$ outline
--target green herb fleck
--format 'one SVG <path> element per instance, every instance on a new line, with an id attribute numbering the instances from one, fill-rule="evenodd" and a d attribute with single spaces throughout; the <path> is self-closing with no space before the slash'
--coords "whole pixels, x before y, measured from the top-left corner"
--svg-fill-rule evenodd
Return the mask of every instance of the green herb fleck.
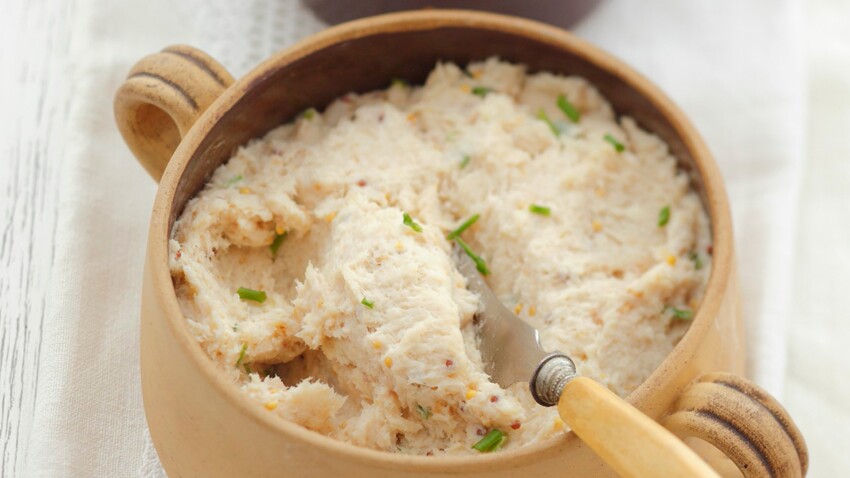
<path id="1" fill-rule="evenodd" d="M 361 304 L 365 306 L 370 309 L 373 309 L 374 307 L 374 302 L 369 300 L 368 299 L 364 297 L 361 301 Z"/>
<path id="2" fill-rule="evenodd" d="M 243 367 L 246 373 L 249 374 L 253 373 L 254 371 L 250 368 L 248 364 L 244 364 Z"/>
<path id="3" fill-rule="evenodd" d="M 471 448 L 483 453 L 496 451 L 502 446 L 507 439 L 507 435 L 503 432 L 497 429 L 494 429 L 489 432 Z"/>
<path id="4" fill-rule="evenodd" d="M 427 407 L 425 407 L 419 404 L 416 405 L 416 410 L 422 420 L 427 420 L 431 417 L 432 413 L 431 409 Z"/>
<path id="5" fill-rule="evenodd" d="M 241 299 L 254 301 L 259 303 L 263 303 L 267 298 L 267 296 L 265 292 L 242 287 L 241 287 L 236 291 Z"/>
<path id="6" fill-rule="evenodd" d="M 555 136 L 559 136 L 560 132 L 556 125 L 551 121 L 545 111 L 541 108 L 538 113 L 537 118 L 541 120 L 547 124 Z"/>
<path id="7" fill-rule="evenodd" d="M 530 212 L 540 215 L 545 216 L 551 216 L 551 208 L 544 206 L 535 204 L 531 204 L 528 208 Z"/>
<path id="8" fill-rule="evenodd" d="M 658 218 L 658 227 L 662 227 L 666 225 L 669 221 L 671 212 L 669 206 L 665 206 L 659 211 Z"/>
<path id="9" fill-rule="evenodd" d="M 409 87 L 409 83 L 405 80 L 400 78 L 394 78 L 391 83 L 391 86 L 396 87 L 405 88 Z"/>
<path id="10" fill-rule="evenodd" d="M 567 99 L 565 95 L 559 95 L 557 99 L 557 105 L 559 108 L 565 115 L 568 118 L 574 123 L 579 123 L 581 115 L 578 109 L 571 103 Z"/>
<path id="11" fill-rule="evenodd" d="M 239 367 L 242 363 L 246 353 L 248 347 L 247 343 L 243 343 L 242 347 L 239 354 L 238 358 L 235 364 L 236 367 Z"/>
<path id="12" fill-rule="evenodd" d="M 619 154 L 625 150 L 625 146 L 614 137 L 610 134 L 606 134 L 605 133 L 604 140 L 612 145 Z"/>
<path id="13" fill-rule="evenodd" d="M 668 307 L 668 311 L 675 317 L 682 320 L 691 320 L 693 317 L 693 312 L 689 309 L 680 309 L 673 307 Z"/>
<path id="14" fill-rule="evenodd" d="M 487 95 L 488 94 L 494 91 L 493 89 L 485 86 L 477 86 L 472 88 L 471 93 L 472 91 L 472 94 L 476 95 L 482 98 L 486 97 Z"/>
<path id="15" fill-rule="evenodd" d="M 285 231 L 281 234 L 275 234 L 272 244 L 270 245 L 270 249 L 273 257 L 276 257 L 278 250 L 289 232 Z"/>
<path id="16" fill-rule="evenodd" d="M 311 107 L 306 110 L 302 113 L 302 117 L 306 120 L 312 120 L 315 116 L 317 112 L 317 110 L 316 109 Z"/>
<path id="17" fill-rule="evenodd" d="M 463 232 L 474 224 L 480 218 L 480 214 L 475 214 L 462 223 L 459 227 L 447 234 L 446 239 L 451 240 L 460 236 Z"/>
<path id="18" fill-rule="evenodd" d="M 405 212 L 403 215 L 403 224 L 409 227 L 420 234 L 423 231 L 422 226 L 417 223 L 413 221 L 409 214 Z"/>
<path id="19" fill-rule="evenodd" d="M 462 169 L 466 168 L 469 164 L 471 160 L 471 156 L 467 154 L 468 155 L 463 155 L 463 157 L 460 163 L 460 168 Z"/>
<path id="20" fill-rule="evenodd" d="M 459 237 L 454 237 L 454 240 L 458 243 L 468 256 L 472 259 L 476 266 L 476 269 L 483 275 L 488 275 L 490 272 L 488 268 L 484 259 L 474 253 L 471 249 L 468 244 Z"/>
<path id="21" fill-rule="evenodd" d="M 225 188 L 232 186 L 238 182 L 244 179 L 242 174 L 235 176 L 228 180 L 224 185 Z"/>
<path id="22" fill-rule="evenodd" d="M 689 253 L 689 258 L 694 264 L 695 270 L 699 270 L 703 267 L 703 263 L 698 253 L 694 251 L 693 251 Z"/>

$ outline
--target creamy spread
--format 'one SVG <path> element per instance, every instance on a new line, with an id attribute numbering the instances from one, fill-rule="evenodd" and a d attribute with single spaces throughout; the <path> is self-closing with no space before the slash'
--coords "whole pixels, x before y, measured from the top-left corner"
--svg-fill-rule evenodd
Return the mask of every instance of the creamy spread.
<path id="1" fill-rule="evenodd" d="M 502 449 L 518 447 L 563 432 L 555 410 L 536 406 L 525 383 L 502 389 L 484 374 L 472 320 L 479 303 L 450 259 L 451 243 L 445 236 L 475 214 L 480 217 L 460 236 L 487 265 L 486 280 L 505 305 L 540 330 L 544 348 L 569 353 L 581 372 L 625 396 L 647 378 L 683 335 L 702 295 L 710 268 L 710 225 L 704 208 L 665 143 L 627 117 L 617 118 L 608 102 L 585 79 L 542 73 L 528 74 L 524 67 L 491 59 L 461 68 L 453 64 L 438 64 L 422 87 L 396 82 L 386 90 L 342 97 L 320 112 L 311 110 L 244 147 L 216 171 L 203 191 L 189 202 L 175 225 L 170 247 L 171 267 L 181 308 L 201 346 L 242 391 L 273 414 L 334 438 L 374 449 L 413 454 L 478 453 L 470 447 L 495 428 L 508 435 Z"/>

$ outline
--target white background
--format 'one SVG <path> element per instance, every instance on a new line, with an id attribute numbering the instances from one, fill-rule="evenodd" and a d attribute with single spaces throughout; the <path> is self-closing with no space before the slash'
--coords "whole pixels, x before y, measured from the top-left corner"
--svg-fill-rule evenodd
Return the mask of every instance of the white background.
<path id="1" fill-rule="evenodd" d="M 2 0 L 0 11 L 0 476 L 162 476 L 145 430 L 138 380 L 138 304 L 146 228 L 155 186 L 128 153 L 113 126 L 110 99 L 127 70 L 141 56 L 176 42 L 190 43 L 213 54 L 238 77 L 269 54 L 324 27 L 298 0 L 220 0 L 42 1 Z M 784 401 L 809 441 L 813 477 L 843 476 L 850 467 L 850 381 L 845 380 L 850 322 L 846 316 L 850 265 L 850 3 L 839 0 L 786 1 L 632 2 L 605 0 L 573 29 L 577 34 L 614 53 L 659 84 L 688 113 L 711 147 L 722 169 L 732 201 L 750 352 L 749 374 Z"/>

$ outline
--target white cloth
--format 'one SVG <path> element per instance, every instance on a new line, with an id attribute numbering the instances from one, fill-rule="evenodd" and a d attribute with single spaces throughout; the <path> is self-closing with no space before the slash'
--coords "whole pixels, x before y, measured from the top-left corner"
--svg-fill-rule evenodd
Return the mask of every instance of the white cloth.
<path id="1" fill-rule="evenodd" d="M 850 276 L 850 143 L 850 31 L 850 3 L 845 0 L 814 0 L 806 3 L 806 51 L 808 78 L 808 102 L 806 162 L 801 197 L 794 262 L 793 295 L 789 328 L 789 356 L 785 405 L 805 435 L 811 455 L 811 477 L 834 477 L 847 476 L 850 465 L 850 386 L 848 379 L 848 344 L 850 340 L 847 299 Z"/>
<path id="2" fill-rule="evenodd" d="M 24 476 L 163 476 L 148 438 L 141 403 L 138 366 L 138 321 L 143 257 L 148 220 L 155 186 L 121 142 L 112 120 L 111 96 L 132 64 L 143 55 L 177 42 L 195 45 L 219 59 L 237 77 L 271 53 L 323 26 L 298 0 L 189 0 L 176 5 L 165 0 L 118 2 L 79 0 L 75 7 L 69 73 L 73 89 L 64 158 L 55 271 L 43 338 L 41 374 L 29 442 L 26 446 Z M 803 93 L 796 0 L 658 2 L 603 2 L 575 27 L 576 33 L 619 56 L 659 84 L 688 113 L 715 154 L 726 179 L 735 221 L 752 376 L 775 393 L 782 393 L 793 233 L 802 145 Z"/>

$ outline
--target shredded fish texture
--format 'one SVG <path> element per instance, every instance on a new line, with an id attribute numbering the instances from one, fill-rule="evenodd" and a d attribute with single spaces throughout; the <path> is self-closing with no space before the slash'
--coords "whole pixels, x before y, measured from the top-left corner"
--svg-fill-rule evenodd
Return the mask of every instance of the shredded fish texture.
<path id="1" fill-rule="evenodd" d="M 665 143 L 626 117 L 617 118 L 608 102 L 585 79 L 543 73 L 527 74 L 523 66 L 492 59 L 468 65 L 468 73 L 452 63 L 438 64 L 421 87 L 395 81 L 387 90 L 347 95 L 321 111 L 312 109 L 238 150 L 228 162 L 217 169 L 204 190 L 188 203 L 175 225 L 170 246 L 171 269 L 181 308 L 200 346 L 244 394 L 267 412 L 322 434 L 360 446 L 397 453 L 430 455 L 481 453 L 473 445 L 486 451 L 509 450 L 563 433 L 564 425 L 554 410 L 537 407 L 523 383 L 504 389 L 491 382 L 483 369 L 471 321 L 479 303 L 450 259 L 452 241 L 464 244 L 503 303 L 541 331 L 544 347 L 572 355 L 579 370 L 624 396 L 645 380 L 687 330 L 711 269 L 710 225 L 704 208 Z M 659 210 L 667 211 L 659 228 Z"/>

